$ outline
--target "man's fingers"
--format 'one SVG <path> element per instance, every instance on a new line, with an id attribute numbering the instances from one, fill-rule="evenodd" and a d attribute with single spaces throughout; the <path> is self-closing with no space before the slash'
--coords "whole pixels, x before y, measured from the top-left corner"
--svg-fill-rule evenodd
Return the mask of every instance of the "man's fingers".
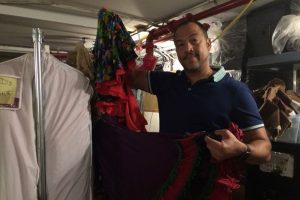
<path id="1" fill-rule="evenodd" d="M 210 136 L 205 136 L 204 140 L 205 140 L 206 143 L 208 148 L 212 147 L 211 148 L 218 146 L 220 146 L 220 142 L 219 141 L 209 137 Z"/>
<path id="2" fill-rule="evenodd" d="M 233 135 L 229 130 L 225 129 L 219 129 L 221 130 L 216 130 L 215 133 L 216 135 L 220 136 L 224 139 L 230 138 L 231 136 L 232 135 Z"/>

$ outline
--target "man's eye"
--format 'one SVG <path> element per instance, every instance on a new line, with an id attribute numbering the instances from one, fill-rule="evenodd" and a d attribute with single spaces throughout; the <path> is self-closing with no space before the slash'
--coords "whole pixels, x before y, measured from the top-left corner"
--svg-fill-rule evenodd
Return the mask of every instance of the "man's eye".
<path id="1" fill-rule="evenodd" d="M 193 44 L 194 44 L 198 43 L 198 39 L 196 38 L 194 38 L 191 40 Z"/>
<path id="2" fill-rule="evenodd" d="M 182 47 L 183 45 L 183 43 L 178 43 L 177 42 L 176 47 Z"/>

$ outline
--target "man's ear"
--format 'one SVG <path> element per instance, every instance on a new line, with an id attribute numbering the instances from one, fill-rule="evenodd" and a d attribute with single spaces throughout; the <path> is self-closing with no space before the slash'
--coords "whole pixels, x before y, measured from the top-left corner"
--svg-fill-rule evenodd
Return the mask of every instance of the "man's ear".
<path id="1" fill-rule="evenodd" d="M 210 38 L 207 38 L 206 41 L 207 47 L 209 51 L 211 48 L 211 42 Z"/>

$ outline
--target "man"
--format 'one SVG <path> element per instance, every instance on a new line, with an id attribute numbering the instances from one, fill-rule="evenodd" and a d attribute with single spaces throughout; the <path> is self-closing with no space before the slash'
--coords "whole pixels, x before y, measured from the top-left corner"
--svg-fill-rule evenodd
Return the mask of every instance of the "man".
<path id="1" fill-rule="evenodd" d="M 178 58 L 184 69 L 182 72 L 173 73 L 169 72 L 151 72 L 140 70 L 134 70 L 126 77 L 130 80 L 131 86 L 157 95 L 159 107 L 160 119 L 160 131 L 170 133 L 191 133 L 199 131 L 214 131 L 215 134 L 221 136 L 222 140 L 219 141 L 206 136 L 205 141 L 211 154 L 216 160 L 221 161 L 230 158 L 237 157 L 250 164 L 257 164 L 265 162 L 270 159 L 271 145 L 269 140 L 257 107 L 249 89 L 242 83 L 231 78 L 225 71 L 223 67 L 217 70 L 212 69 L 209 64 L 209 51 L 211 47 L 211 43 L 206 31 L 202 24 L 194 21 L 188 21 L 179 25 L 174 32 L 174 41 Z M 236 124 L 245 132 L 244 143 L 240 141 L 227 129 L 231 121 Z"/>

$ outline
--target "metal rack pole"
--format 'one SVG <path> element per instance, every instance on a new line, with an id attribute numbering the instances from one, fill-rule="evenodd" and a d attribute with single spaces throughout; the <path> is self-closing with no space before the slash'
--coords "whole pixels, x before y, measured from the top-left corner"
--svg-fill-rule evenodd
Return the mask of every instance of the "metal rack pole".
<path id="1" fill-rule="evenodd" d="M 35 118 L 36 132 L 36 140 L 37 158 L 39 167 L 39 171 L 38 194 L 38 200 L 47 200 L 46 182 L 46 178 L 45 155 L 45 142 L 43 118 L 43 108 L 42 77 L 42 66 L 41 57 L 42 35 L 42 31 L 38 28 L 33 28 L 32 34 L 34 46 L 34 58 L 35 80 L 35 88 L 36 108 L 35 112 L 36 120 Z"/>

